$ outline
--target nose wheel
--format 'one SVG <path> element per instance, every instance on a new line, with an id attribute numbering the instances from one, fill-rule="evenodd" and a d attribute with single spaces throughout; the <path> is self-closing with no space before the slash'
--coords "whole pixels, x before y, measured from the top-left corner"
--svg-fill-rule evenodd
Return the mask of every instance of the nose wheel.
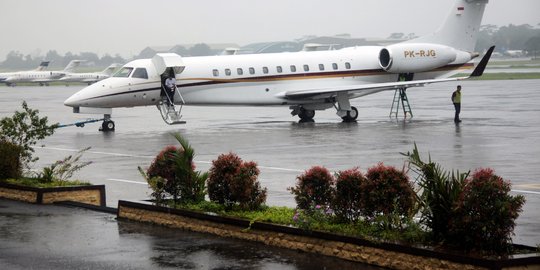
<path id="1" fill-rule="evenodd" d="M 111 120 L 111 116 L 110 114 L 106 114 L 105 113 L 104 118 L 101 128 L 98 130 L 101 131 L 106 132 L 115 131 L 115 125 L 114 121 Z"/>

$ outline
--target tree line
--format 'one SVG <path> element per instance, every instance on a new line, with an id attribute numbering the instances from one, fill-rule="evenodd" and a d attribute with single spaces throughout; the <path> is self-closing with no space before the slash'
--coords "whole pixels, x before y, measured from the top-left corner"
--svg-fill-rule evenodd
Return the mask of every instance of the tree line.
<path id="1" fill-rule="evenodd" d="M 511 25 L 499 27 L 495 25 L 481 25 L 478 41 L 476 47 L 476 52 L 483 52 L 493 45 L 497 46 L 497 51 L 503 53 L 508 50 L 524 50 L 532 57 L 540 56 L 540 28 L 532 26 L 528 24 L 518 25 Z M 25 55 L 18 51 L 10 51 L 6 57 L 6 60 L 0 63 L 0 69 L 17 70 L 26 69 L 30 69 L 38 66 L 40 62 L 44 60 L 51 61 L 51 68 L 63 68 L 73 59 L 85 60 L 89 66 L 104 67 L 108 66 L 113 63 L 126 63 L 129 59 L 125 59 L 118 54 L 112 56 L 107 54 L 101 57 L 92 52 L 83 52 L 76 54 L 69 52 L 62 56 L 55 50 L 49 50 L 44 57 L 35 57 L 30 54 Z M 168 52 L 173 52 L 183 56 L 196 56 L 215 55 L 220 53 L 220 51 L 213 50 L 206 44 L 200 43 L 188 48 L 178 45 L 171 48 Z M 137 55 L 133 57 L 135 59 L 152 57 L 157 51 L 148 46 Z M 393 33 L 391 37 L 395 38 L 401 33 Z"/>

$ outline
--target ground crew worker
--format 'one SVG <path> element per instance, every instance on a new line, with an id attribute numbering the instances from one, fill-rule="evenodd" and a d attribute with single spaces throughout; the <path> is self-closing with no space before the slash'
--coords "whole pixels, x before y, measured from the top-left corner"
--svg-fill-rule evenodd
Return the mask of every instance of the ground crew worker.
<path id="1" fill-rule="evenodd" d="M 456 91 L 453 92 L 452 95 L 451 99 L 454 105 L 455 109 L 455 113 L 454 122 L 457 123 L 461 122 L 459 116 L 461 109 L 461 85 L 458 85 Z"/>

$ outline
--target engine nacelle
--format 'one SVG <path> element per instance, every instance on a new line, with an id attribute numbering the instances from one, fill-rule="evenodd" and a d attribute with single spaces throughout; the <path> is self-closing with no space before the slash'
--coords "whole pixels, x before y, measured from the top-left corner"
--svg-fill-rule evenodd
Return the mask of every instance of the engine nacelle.
<path id="1" fill-rule="evenodd" d="M 453 48 L 447 46 L 427 43 L 402 43 L 388 46 L 382 49 L 379 54 L 379 65 L 386 71 L 392 73 L 412 73 L 429 71 L 446 65 L 456 60 L 457 55 L 457 51 Z"/>

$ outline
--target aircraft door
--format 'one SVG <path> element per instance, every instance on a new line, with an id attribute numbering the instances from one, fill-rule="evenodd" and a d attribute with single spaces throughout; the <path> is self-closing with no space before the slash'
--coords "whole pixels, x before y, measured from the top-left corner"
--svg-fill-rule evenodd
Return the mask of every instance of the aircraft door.
<path id="1" fill-rule="evenodd" d="M 172 105 L 180 101 L 184 104 L 184 101 L 181 94 L 177 89 L 177 84 L 176 79 L 178 75 L 182 73 L 185 68 L 182 58 L 178 55 L 173 53 L 159 53 L 152 58 L 152 62 L 161 78 L 161 93 L 162 101 L 168 103 Z M 178 96 L 178 99 L 174 98 Z"/>

